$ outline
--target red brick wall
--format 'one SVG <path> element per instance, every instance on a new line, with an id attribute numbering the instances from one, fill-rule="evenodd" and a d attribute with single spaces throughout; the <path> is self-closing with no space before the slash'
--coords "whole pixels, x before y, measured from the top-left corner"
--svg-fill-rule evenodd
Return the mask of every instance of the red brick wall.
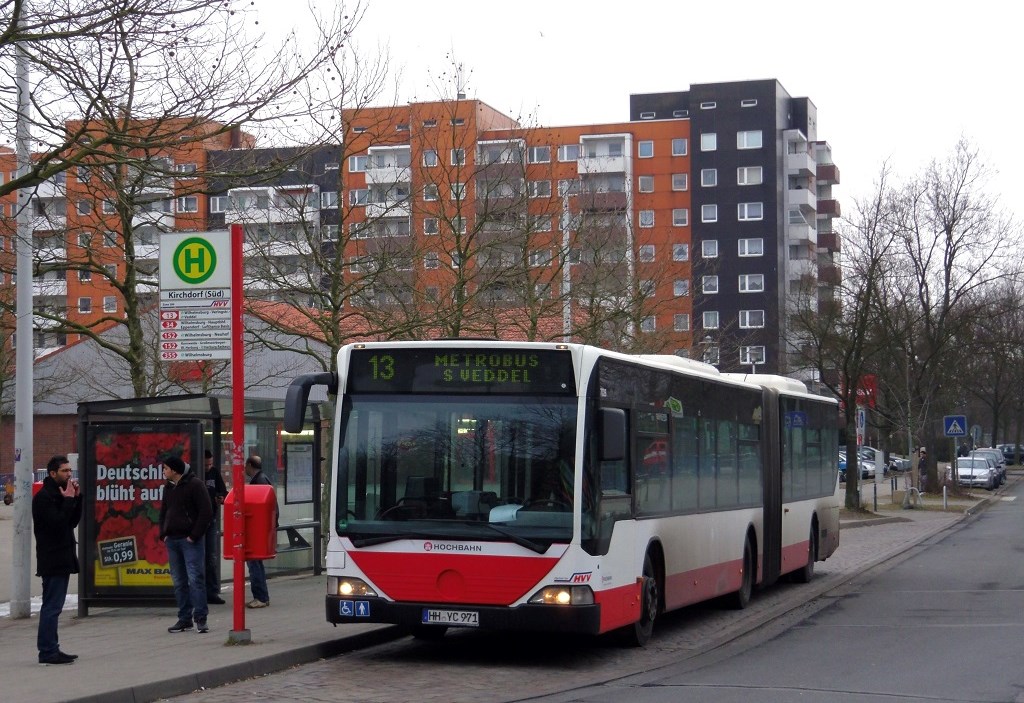
<path id="1" fill-rule="evenodd" d="M 46 416 L 35 416 L 33 420 L 34 452 L 33 460 L 34 468 L 44 468 L 51 455 L 64 454 L 78 452 L 77 439 L 77 415 L 58 416 L 48 415 Z M 2 428 L 0 432 L 0 473 L 14 473 L 14 417 L 10 415 L 0 417 Z"/>

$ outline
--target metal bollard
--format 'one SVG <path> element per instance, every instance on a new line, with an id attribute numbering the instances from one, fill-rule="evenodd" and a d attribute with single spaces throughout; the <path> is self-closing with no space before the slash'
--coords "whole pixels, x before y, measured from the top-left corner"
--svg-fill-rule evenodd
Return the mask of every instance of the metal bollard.
<path id="1" fill-rule="evenodd" d="M 878 511 L 878 485 L 876 481 L 873 485 L 873 511 L 876 512 Z"/>

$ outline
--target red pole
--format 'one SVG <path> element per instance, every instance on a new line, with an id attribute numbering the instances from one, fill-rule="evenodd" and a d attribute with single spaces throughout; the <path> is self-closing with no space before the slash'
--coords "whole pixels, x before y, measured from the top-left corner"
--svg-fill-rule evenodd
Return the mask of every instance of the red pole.
<path id="1" fill-rule="evenodd" d="M 236 641 L 250 641 L 245 626 L 245 618 L 244 507 L 245 480 L 244 469 L 245 416 L 244 393 L 243 263 L 243 228 L 241 224 L 231 224 L 230 229 L 232 270 L 231 274 L 232 360 L 232 427 L 233 437 L 232 466 L 232 478 L 234 494 L 234 529 L 231 536 L 233 548 L 233 622 L 232 639 Z"/>

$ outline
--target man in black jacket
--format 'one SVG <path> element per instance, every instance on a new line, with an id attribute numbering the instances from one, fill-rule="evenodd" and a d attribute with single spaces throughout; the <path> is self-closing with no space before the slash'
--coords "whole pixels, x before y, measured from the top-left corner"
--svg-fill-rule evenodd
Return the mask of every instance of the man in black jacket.
<path id="1" fill-rule="evenodd" d="M 265 567 L 262 560 L 252 559 L 246 561 L 250 577 L 250 583 L 253 599 L 245 604 L 247 608 L 263 608 L 269 606 L 270 600 Z M 244 467 L 245 474 L 249 479 L 249 485 L 267 485 L 273 487 L 272 483 L 262 470 L 262 462 L 260 456 L 252 455 L 246 459 Z M 279 512 L 275 496 L 275 528 L 277 527 Z"/>
<path id="2" fill-rule="evenodd" d="M 51 457 L 47 465 L 48 474 L 40 490 L 32 500 L 33 527 L 36 543 L 37 573 L 42 579 L 43 593 L 37 635 L 38 660 L 42 664 L 72 664 L 77 657 L 59 650 L 58 632 L 58 619 L 63 608 L 69 586 L 70 574 L 80 572 L 74 530 L 80 521 L 82 510 L 82 498 L 78 482 L 71 479 L 72 469 L 66 456 Z"/>
<path id="3" fill-rule="evenodd" d="M 225 602 L 220 595 L 220 552 L 218 548 L 219 506 L 223 504 L 228 492 L 219 467 L 215 464 L 212 451 L 208 449 L 204 451 L 205 469 L 205 483 L 212 503 L 212 518 L 205 534 L 205 581 L 208 604 L 224 604 Z"/>
<path id="4" fill-rule="evenodd" d="M 207 618 L 208 610 L 205 581 L 205 533 L 212 517 L 211 502 L 204 482 L 188 469 L 180 457 L 170 456 L 163 460 L 163 470 L 167 482 L 164 487 L 160 515 L 160 537 L 166 545 L 178 612 L 178 621 L 167 630 L 172 633 L 195 629 L 200 633 L 208 632 Z"/>

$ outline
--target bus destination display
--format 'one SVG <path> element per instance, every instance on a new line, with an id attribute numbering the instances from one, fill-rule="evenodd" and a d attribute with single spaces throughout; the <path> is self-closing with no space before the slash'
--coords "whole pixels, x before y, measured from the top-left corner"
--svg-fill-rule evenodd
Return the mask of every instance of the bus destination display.
<path id="1" fill-rule="evenodd" d="M 571 353 L 565 350 L 509 349 L 464 349 L 436 348 L 430 349 L 397 348 L 359 349 L 352 351 L 348 379 L 348 392 L 483 393 L 514 394 L 522 393 L 575 394 L 575 384 Z"/>

